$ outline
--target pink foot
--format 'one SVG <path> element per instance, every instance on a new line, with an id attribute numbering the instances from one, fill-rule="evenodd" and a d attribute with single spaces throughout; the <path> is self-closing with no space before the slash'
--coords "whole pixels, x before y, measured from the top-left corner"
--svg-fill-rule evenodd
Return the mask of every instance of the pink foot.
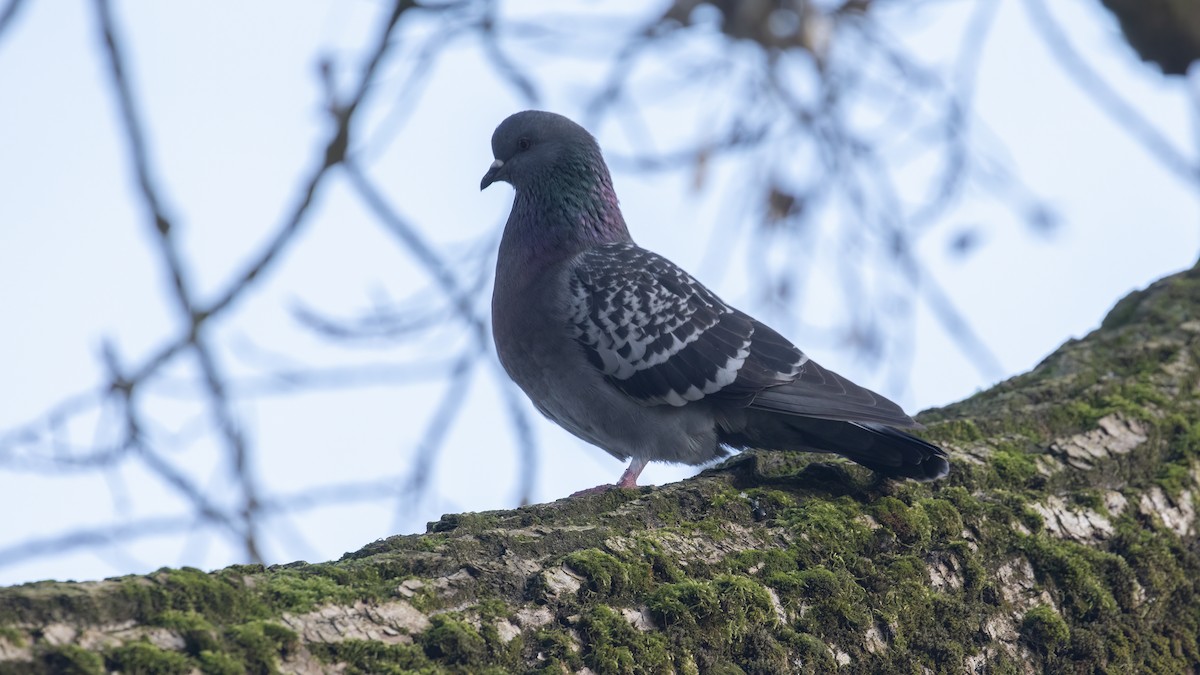
<path id="1" fill-rule="evenodd" d="M 622 475 L 616 484 L 605 484 L 575 492 L 570 497 L 576 497 L 603 493 L 616 488 L 629 489 L 637 487 L 637 479 L 649 460 L 634 458 L 629 466 Z"/>
<path id="2" fill-rule="evenodd" d="M 614 484 L 605 484 L 589 488 L 572 493 L 569 497 L 572 498 L 597 494 L 600 494 L 617 488 L 618 486 Z"/>

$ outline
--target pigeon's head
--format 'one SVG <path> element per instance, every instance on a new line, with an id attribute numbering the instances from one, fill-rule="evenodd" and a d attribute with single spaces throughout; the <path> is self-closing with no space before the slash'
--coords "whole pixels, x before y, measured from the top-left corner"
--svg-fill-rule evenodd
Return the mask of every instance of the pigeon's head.
<path id="1" fill-rule="evenodd" d="M 481 181 L 481 190 L 498 181 L 506 181 L 519 191 L 551 175 L 566 176 L 582 173 L 589 173 L 607 179 L 607 173 L 595 138 L 582 127 L 564 116 L 549 112 L 529 110 L 511 115 L 498 126 L 492 137 L 491 143 L 495 159 Z"/>

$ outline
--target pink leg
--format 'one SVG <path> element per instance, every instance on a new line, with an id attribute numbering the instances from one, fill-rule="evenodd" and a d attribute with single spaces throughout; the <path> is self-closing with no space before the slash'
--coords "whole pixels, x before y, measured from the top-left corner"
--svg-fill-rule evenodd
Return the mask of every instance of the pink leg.
<path id="1" fill-rule="evenodd" d="M 633 488 L 637 487 L 636 481 L 647 464 L 649 460 L 634 458 L 631 462 L 618 481 L 617 487 L 624 488 Z"/>
<path id="2" fill-rule="evenodd" d="M 583 490 L 573 493 L 570 497 L 574 497 L 602 493 L 617 488 L 629 489 L 637 487 L 637 479 L 647 464 L 649 460 L 634 458 L 628 467 L 621 476 L 616 484 L 606 484 Z"/>

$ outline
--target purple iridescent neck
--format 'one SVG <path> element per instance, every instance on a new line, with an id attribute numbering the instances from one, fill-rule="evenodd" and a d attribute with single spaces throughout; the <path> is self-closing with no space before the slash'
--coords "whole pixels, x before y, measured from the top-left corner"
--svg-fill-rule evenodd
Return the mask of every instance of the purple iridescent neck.
<path id="1" fill-rule="evenodd" d="M 501 244 L 503 260 L 506 251 L 516 264 L 536 267 L 569 257 L 598 245 L 631 240 L 608 171 L 599 155 L 586 152 L 575 158 L 565 158 L 536 175 L 529 176 L 516 187 L 516 196 Z"/>

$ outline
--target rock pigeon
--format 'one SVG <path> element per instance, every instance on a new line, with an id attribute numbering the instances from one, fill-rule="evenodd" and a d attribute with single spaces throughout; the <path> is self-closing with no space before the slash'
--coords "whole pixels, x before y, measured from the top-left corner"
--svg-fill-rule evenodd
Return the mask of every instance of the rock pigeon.
<path id="1" fill-rule="evenodd" d="M 729 305 L 674 263 L 633 243 L 598 144 L 589 132 L 561 114 L 524 110 L 501 122 L 491 140 L 494 159 L 481 182 L 481 190 L 500 180 L 512 184 L 516 195 L 499 247 L 492 303 L 492 331 L 501 365 L 541 413 L 574 434 L 622 460 L 632 460 L 615 487 L 632 488 L 649 460 L 701 465 L 734 449 L 756 448 L 837 453 L 886 476 L 928 481 L 946 476 L 950 467 L 944 449 L 899 430 L 920 426 L 895 403 L 820 366 L 773 329 Z"/>

